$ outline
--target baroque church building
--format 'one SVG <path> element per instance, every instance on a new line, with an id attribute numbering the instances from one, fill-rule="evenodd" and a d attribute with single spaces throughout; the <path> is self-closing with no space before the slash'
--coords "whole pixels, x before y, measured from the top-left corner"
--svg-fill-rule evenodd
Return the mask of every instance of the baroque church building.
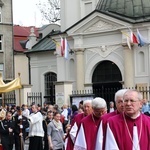
<path id="1" fill-rule="evenodd" d="M 30 58 L 31 77 L 32 91 L 42 91 L 45 96 L 45 100 L 51 101 L 50 95 L 54 94 L 56 103 L 61 104 L 70 102 L 70 95 L 72 95 L 72 91 L 77 91 L 92 90 L 105 88 L 148 87 L 150 84 L 150 49 L 148 43 L 143 44 L 143 47 L 136 43 L 130 43 L 131 48 L 129 47 L 128 38 L 132 32 L 137 36 L 137 29 L 144 38 L 148 41 L 150 41 L 150 0 L 145 1 L 139 0 L 130 1 L 126 0 L 74 0 L 61 0 L 61 32 L 56 32 L 56 34 L 49 35 L 50 37 L 60 44 L 61 42 L 60 36 L 66 38 L 69 45 L 69 55 L 67 60 L 63 57 L 59 56 L 57 52 L 61 49 L 56 43 L 56 50 L 54 42 L 52 42 L 49 48 L 51 47 L 51 51 L 44 51 L 35 54 L 35 48 L 38 44 L 34 46 L 28 54 Z M 81 96 L 78 100 L 77 101 L 81 100 Z"/>

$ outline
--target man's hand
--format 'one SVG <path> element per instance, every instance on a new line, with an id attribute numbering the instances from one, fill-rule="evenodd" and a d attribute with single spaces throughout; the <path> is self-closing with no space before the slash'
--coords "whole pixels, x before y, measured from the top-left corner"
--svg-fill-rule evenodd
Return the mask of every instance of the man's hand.
<path id="1" fill-rule="evenodd" d="M 18 135 L 22 137 L 23 135 L 23 133 L 21 133 Z"/>
<path id="2" fill-rule="evenodd" d="M 20 129 L 24 128 L 23 127 L 23 125 L 20 125 Z"/>
<path id="3" fill-rule="evenodd" d="M 12 132 L 13 130 L 14 129 L 8 128 L 9 132 Z"/>
<path id="4" fill-rule="evenodd" d="M 22 115 L 20 115 L 19 117 L 18 115 L 18 120 L 21 120 L 22 119 Z"/>

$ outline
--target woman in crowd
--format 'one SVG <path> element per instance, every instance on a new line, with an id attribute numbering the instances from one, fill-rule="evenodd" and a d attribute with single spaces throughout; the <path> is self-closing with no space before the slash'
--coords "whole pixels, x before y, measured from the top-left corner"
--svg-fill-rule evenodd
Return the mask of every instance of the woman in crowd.
<path id="1" fill-rule="evenodd" d="M 64 146 L 64 135 L 62 123 L 60 121 L 60 116 L 61 116 L 59 112 L 55 112 L 53 115 L 54 119 L 48 124 L 47 129 L 48 141 L 50 150 L 63 150 Z"/>

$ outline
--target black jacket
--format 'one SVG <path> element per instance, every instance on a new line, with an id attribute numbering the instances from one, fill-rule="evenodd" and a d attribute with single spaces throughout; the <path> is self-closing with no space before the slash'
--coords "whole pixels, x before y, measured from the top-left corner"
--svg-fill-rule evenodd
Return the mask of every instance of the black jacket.
<path id="1" fill-rule="evenodd" d="M 15 123 L 13 120 L 8 120 L 4 119 L 3 121 L 0 121 L 0 131 L 2 143 L 3 141 L 7 141 L 9 145 L 10 144 L 13 144 L 14 142 L 14 137 Z M 13 132 L 11 133 L 9 133 L 9 128 L 13 129 Z"/>
<path id="2" fill-rule="evenodd" d="M 23 135 L 25 135 L 25 129 L 29 127 L 29 123 L 26 117 L 24 116 L 21 117 L 23 118 L 19 120 L 18 117 L 18 113 L 15 117 L 14 115 L 15 125 L 15 130 L 14 131 L 15 135 L 18 135 L 19 136 L 21 130 L 20 129 L 20 124 L 24 125 L 23 126 L 22 131 Z"/>
<path id="3" fill-rule="evenodd" d="M 47 118 L 44 120 L 43 121 L 43 125 L 44 135 L 44 139 L 42 140 L 47 140 L 47 125 L 52 121 Z"/>

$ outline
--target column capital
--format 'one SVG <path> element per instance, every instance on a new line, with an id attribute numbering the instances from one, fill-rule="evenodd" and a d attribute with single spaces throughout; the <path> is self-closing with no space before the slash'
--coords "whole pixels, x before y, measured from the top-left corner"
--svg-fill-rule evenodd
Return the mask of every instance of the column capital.
<path id="1" fill-rule="evenodd" d="M 85 50 L 85 48 L 76 48 L 78 49 L 74 49 L 74 50 L 76 54 L 79 53 L 83 53 Z"/>
<path id="2" fill-rule="evenodd" d="M 122 43 L 122 47 L 125 47 L 123 48 L 129 49 L 128 44 L 126 43 Z M 135 45 L 133 43 L 131 43 L 130 42 L 131 48 Z"/>

